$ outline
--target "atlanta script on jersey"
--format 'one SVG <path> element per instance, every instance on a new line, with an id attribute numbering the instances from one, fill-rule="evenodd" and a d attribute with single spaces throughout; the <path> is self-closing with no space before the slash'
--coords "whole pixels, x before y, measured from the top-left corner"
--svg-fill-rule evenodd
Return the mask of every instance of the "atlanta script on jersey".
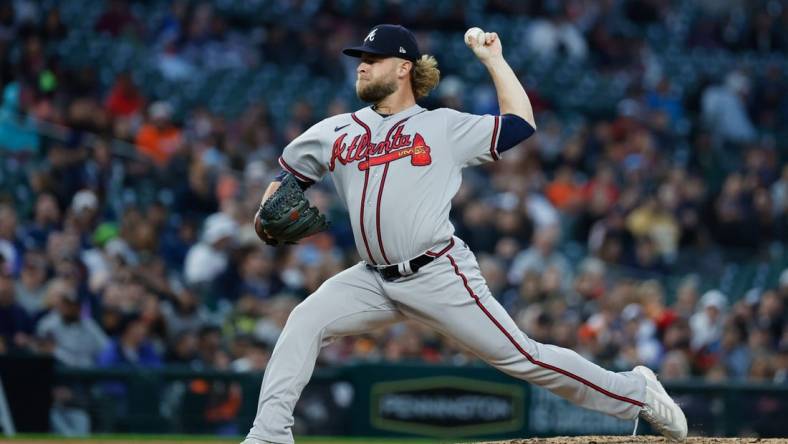
<path id="1" fill-rule="evenodd" d="M 358 251 L 362 258 L 374 265 L 392 264 L 413 258 L 431 249 L 440 249 L 450 241 L 455 229 L 449 221 L 450 201 L 460 187 L 462 168 L 498 159 L 496 145 L 499 129 L 499 116 L 468 114 L 449 109 L 428 110 L 416 105 L 393 115 L 384 117 L 367 107 L 351 114 L 344 114 L 325 119 L 310 128 L 286 147 L 280 159 L 281 165 L 299 178 L 317 181 L 327 174 L 331 175 L 339 196 L 348 209 Z"/>

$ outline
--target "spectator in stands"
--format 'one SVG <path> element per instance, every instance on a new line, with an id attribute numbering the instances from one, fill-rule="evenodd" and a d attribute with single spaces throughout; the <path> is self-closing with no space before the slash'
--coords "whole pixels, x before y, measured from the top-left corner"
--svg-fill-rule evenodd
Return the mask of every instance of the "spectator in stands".
<path id="1" fill-rule="evenodd" d="M 158 55 L 157 66 L 160 73 L 169 81 L 183 81 L 189 79 L 197 72 L 197 68 L 184 57 L 179 51 L 178 45 L 175 40 L 167 40 Z"/>
<path id="2" fill-rule="evenodd" d="M 674 215 L 676 204 L 676 190 L 666 184 L 660 188 L 659 196 L 648 197 L 643 204 L 633 210 L 627 218 L 627 227 L 635 238 L 649 237 L 653 241 L 660 255 L 664 258 L 674 258 L 677 251 L 680 233 L 680 227 Z"/>
<path id="3" fill-rule="evenodd" d="M 748 379 L 753 382 L 767 382 L 773 379 L 774 375 L 774 360 L 772 355 L 767 353 L 758 353 L 754 355 L 750 366 Z"/>
<path id="4" fill-rule="evenodd" d="M 782 337 L 784 327 L 787 325 L 785 315 L 785 301 L 780 298 L 776 291 L 768 290 L 761 294 L 754 320 L 755 325 L 766 330 L 769 336 L 770 348 L 775 348 Z"/>
<path id="5" fill-rule="evenodd" d="M 290 313 L 300 301 L 291 294 L 282 293 L 270 300 L 265 302 L 261 307 L 261 311 L 264 315 L 256 322 L 253 333 L 255 338 L 264 342 L 271 347 L 275 345 L 277 340 L 283 329 Z"/>
<path id="6" fill-rule="evenodd" d="M 643 308 L 640 304 L 632 303 L 625 307 L 621 314 L 621 320 L 623 324 L 624 343 L 623 346 L 631 346 L 633 350 L 633 356 L 624 365 L 631 366 L 640 363 L 644 363 L 651 367 L 657 367 L 660 361 L 662 350 L 661 344 L 657 338 L 657 330 L 658 326 Z"/>
<path id="7" fill-rule="evenodd" d="M 731 71 L 726 77 L 724 83 L 711 86 L 704 91 L 702 98 L 702 117 L 704 123 L 714 136 L 719 138 L 721 142 L 728 142 L 741 143 L 753 141 L 758 134 L 747 112 L 747 97 L 750 91 L 750 80 L 745 74 L 739 71 Z"/>
<path id="8" fill-rule="evenodd" d="M 541 274 L 550 269 L 555 269 L 561 278 L 562 288 L 568 288 L 572 279 L 572 273 L 568 262 L 561 252 L 556 250 L 557 244 L 559 240 L 560 232 L 557 227 L 550 227 L 537 230 L 534 235 L 532 246 L 523 252 L 515 258 L 508 275 L 509 282 L 513 285 L 519 284 L 527 273 L 532 272 Z"/>
<path id="9" fill-rule="evenodd" d="M 582 204 L 582 197 L 581 184 L 578 183 L 575 172 L 571 166 L 567 165 L 562 165 L 555 174 L 555 178 L 547 185 L 545 192 L 546 196 L 554 206 L 560 210 L 571 214 L 578 210 Z"/>
<path id="10" fill-rule="evenodd" d="M 589 257 L 582 260 L 577 268 L 577 273 L 574 284 L 574 291 L 581 300 L 574 300 L 570 299 L 573 295 L 569 293 L 569 303 L 580 304 L 580 309 L 593 309 L 593 305 L 599 300 L 603 298 L 607 290 L 605 279 L 607 268 L 604 262 L 597 258 Z"/>
<path id="11" fill-rule="evenodd" d="M 586 58 L 588 51 L 587 44 L 583 35 L 574 23 L 567 17 L 565 12 L 560 10 L 561 6 L 553 5 L 554 10 L 545 18 L 537 18 L 529 27 L 527 37 L 528 46 L 536 55 L 546 58 L 554 58 L 559 54 L 567 56 L 572 59 L 581 60 Z"/>
<path id="12" fill-rule="evenodd" d="M 130 8 L 128 0 L 111 0 L 107 8 L 98 19 L 95 25 L 96 31 L 109 33 L 111 36 L 116 37 L 123 35 L 130 35 L 138 38 L 143 36 L 143 29 L 142 25 L 132 12 Z"/>
<path id="13" fill-rule="evenodd" d="M 693 276 L 689 276 L 681 281 L 677 291 L 673 308 L 677 315 L 681 318 L 689 319 L 694 312 L 698 297 L 698 289 L 699 283 L 697 277 Z"/>
<path id="14" fill-rule="evenodd" d="M 785 164 L 782 169 L 780 178 L 773 183 L 771 187 L 773 209 L 775 216 L 785 215 L 788 211 L 788 164 Z"/>
<path id="15" fill-rule="evenodd" d="M 256 247 L 251 249 L 247 249 L 240 262 L 239 274 L 240 280 L 240 291 L 244 293 L 249 294 L 261 299 L 270 299 L 279 289 L 277 284 L 273 278 L 274 266 L 271 255 L 269 250 Z"/>
<path id="16" fill-rule="evenodd" d="M 105 101 L 105 107 L 110 116 L 117 118 L 133 118 L 138 116 L 142 111 L 145 104 L 145 99 L 128 72 L 124 72 L 117 77 L 113 86 L 110 90 Z"/>
<path id="17" fill-rule="evenodd" d="M 24 309 L 16 302 L 13 277 L 7 272 L 0 270 L 0 352 L 2 354 L 14 351 L 22 351 L 31 346 L 31 335 L 33 332 L 33 322 Z M 0 267 L 2 267 L 2 257 L 0 254 Z"/>
<path id="18" fill-rule="evenodd" d="M 127 267 L 138 263 L 138 257 L 124 240 L 118 236 L 118 228 L 113 224 L 103 224 L 94 233 L 93 240 L 95 248 L 83 251 L 81 258 L 87 269 L 88 284 L 90 291 L 98 294 L 106 290 L 113 282 L 113 278 L 116 279 L 129 271 Z"/>
<path id="19" fill-rule="evenodd" d="M 261 372 L 266 368 L 271 352 L 270 348 L 263 342 L 255 339 L 246 350 L 243 356 L 237 359 L 231 363 L 232 370 L 238 372 Z"/>
<path id="20" fill-rule="evenodd" d="M 201 421 L 191 427 L 191 432 L 202 432 L 225 436 L 236 436 L 240 433 L 236 419 L 242 404 L 242 391 L 239 382 L 220 380 L 207 381 L 203 380 L 194 380 L 189 385 L 189 392 L 186 398 L 191 408 L 197 408 L 203 411 Z M 209 360 L 205 362 L 209 368 L 218 371 L 230 371 L 230 361 L 227 352 L 222 349 L 217 349 L 209 355 L 204 353 Z"/>
<path id="21" fill-rule="evenodd" d="M 774 382 L 777 383 L 784 384 L 788 383 L 788 341 L 783 341 L 780 346 L 776 360 L 776 369 L 774 377 Z M 788 337 L 788 336 L 784 335 L 784 337 Z"/>
<path id="22" fill-rule="evenodd" d="M 757 73 L 755 80 L 752 102 L 750 109 L 753 117 L 753 123 L 767 132 L 766 133 L 773 134 L 779 131 L 780 126 L 785 124 L 786 97 L 780 92 L 786 90 L 786 83 L 782 75 L 783 70 L 778 64 L 774 63 L 769 65 L 764 71 Z M 785 38 L 784 44 L 788 42 L 788 38 Z"/>
<path id="23" fill-rule="evenodd" d="M 678 351 L 670 351 L 664 358 L 659 373 L 661 378 L 668 381 L 677 381 L 689 379 L 691 374 L 690 362 L 684 354 Z"/>
<path id="24" fill-rule="evenodd" d="M 168 351 L 165 357 L 165 364 L 170 365 L 185 366 L 189 368 L 200 368 L 198 357 L 198 345 L 197 336 L 194 331 L 183 331 L 173 337 L 169 343 L 167 349 Z"/>
<path id="25" fill-rule="evenodd" d="M 42 249 L 46 246 L 46 241 L 50 233 L 61 228 L 62 215 L 56 197 L 52 194 L 48 192 L 41 192 L 37 197 L 34 208 L 33 220 L 24 227 L 25 245 Z"/>
<path id="26" fill-rule="evenodd" d="M 11 82 L 6 85 L 2 91 L 2 102 L 0 105 L 0 149 L 12 153 L 37 153 L 39 149 L 40 139 L 34 124 L 30 118 L 24 115 L 24 110 L 20 107 L 21 93 L 21 85 L 16 82 Z"/>
<path id="27" fill-rule="evenodd" d="M 227 270 L 229 258 L 228 253 L 233 246 L 237 230 L 237 223 L 224 213 L 216 213 L 208 218 L 205 222 L 201 241 L 190 249 L 186 257 L 184 265 L 184 276 L 187 283 L 193 285 L 211 283 Z"/>
<path id="28" fill-rule="evenodd" d="M 757 245 L 757 225 L 753 223 L 754 215 L 752 211 L 750 182 L 737 172 L 728 176 L 725 181 L 721 193 L 714 204 L 715 218 L 715 232 L 718 242 L 723 245 L 732 247 L 751 248 Z"/>
<path id="29" fill-rule="evenodd" d="M 42 38 L 47 41 L 57 41 L 66 37 L 68 33 L 68 29 L 63 22 L 60 10 L 57 6 L 49 8 L 46 12 L 43 22 L 40 26 Z"/>
<path id="30" fill-rule="evenodd" d="M 160 367 L 163 361 L 150 340 L 149 328 L 145 321 L 137 315 L 133 314 L 128 316 L 124 321 L 119 338 L 112 339 L 99 355 L 97 363 L 99 367 L 109 368 Z"/>
<path id="31" fill-rule="evenodd" d="M 662 340 L 665 351 L 677 350 L 685 354 L 688 358 L 691 354 L 692 329 L 689 322 L 684 319 L 679 319 L 668 327 Z"/>
<path id="32" fill-rule="evenodd" d="M 495 256 L 484 254 L 479 256 L 479 264 L 481 272 L 485 279 L 492 295 L 500 300 L 508 285 L 506 273 L 506 267 L 504 263 Z"/>
<path id="33" fill-rule="evenodd" d="M 99 220 L 99 203 L 98 198 L 92 190 L 84 189 L 77 192 L 73 197 L 67 219 L 69 227 L 75 235 L 79 235 L 81 246 L 89 245 L 91 237 Z"/>
<path id="34" fill-rule="evenodd" d="M 645 236 L 635 239 L 634 253 L 625 263 L 632 268 L 635 276 L 643 278 L 651 278 L 666 273 L 667 267 L 660 253 L 654 240 L 650 237 Z"/>
<path id="35" fill-rule="evenodd" d="M 174 206 L 177 212 L 191 218 L 198 218 L 201 220 L 214 213 L 218 210 L 218 201 L 210 171 L 204 163 L 201 158 L 193 158 L 188 166 L 188 180 L 180 182 L 176 187 L 176 193 Z"/>
<path id="36" fill-rule="evenodd" d="M 31 319 L 38 320 L 50 307 L 46 306 L 45 296 L 49 285 L 47 281 L 48 275 L 48 265 L 45 257 L 42 252 L 28 250 L 25 254 L 23 263 L 15 289 L 19 305 L 23 307 Z"/>
<path id="37" fill-rule="evenodd" d="M 0 5 L 0 41 L 11 41 L 16 34 L 18 24 L 15 19 L 14 2 L 5 2 Z"/>
<path id="38" fill-rule="evenodd" d="M 109 340 L 95 321 L 89 317 L 82 316 L 81 305 L 78 293 L 63 280 L 51 283 L 53 295 L 56 299 L 56 309 L 41 319 L 36 328 L 36 336 L 42 340 L 52 344 L 54 348 L 53 355 L 57 361 L 67 366 L 74 367 L 88 368 L 94 366 L 100 353 L 108 346 Z"/>
<path id="39" fill-rule="evenodd" d="M 669 326 L 678 319 L 678 315 L 669 307 L 665 303 L 665 293 L 662 285 L 656 280 L 647 280 L 638 285 L 636 292 L 637 298 L 642 306 L 647 317 L 654 323 L 658 336 L 662 336 Z"/>
<path id="40" fill-rule="evenodd" d="M 743 326 L 735 322 L 728 321 L 725 325 L 719 347 L 713 347 L 712 351 L 716 350 L 719 354 L 720 364 L 724 367 L 726 376 L 735 379 L 746 379 L 751 360 L 751 354 L 744 339 L 746 333 Z"/>
<path id="41" fill-rule="evenodd" d="M 238 338 L 241 337 L 251 337 L 254 333 L 258 322 L 264 322 L 260 319 L 263 312 L 265 304 L 255 296 L 250 294 L 242 293 L 231 312 L 227 314 L 223 327 L 222 326 L 225 336 Z M 278 328 L 275 335 L 279 334 Z"/>
<path id="42" fill-rule="evenodd" d="M 583 185 L 583 199 L 587 202 L 586 211 L 591 219 L 595 219 L 609 211 L 617 201 L 620 193 L 619 188 L 616 182 L 615 171 L 610 165 L 606 164 L 597 167 L 594 177 Z"/>
<path id="43" fill-rule="evenodd" d="M 468 204 L 458 208 L 462 218 L 458 228 L 458 235 L 462 238 L 471 246 L 475 249 L 486 252 L 493 251 L 497 240 L 497 234 L 495 228 L 487 216 L 492 213 L 493 209 L 489 203 L 480 200 L 476 200 L 466 203 Z"/>
<path id="44" fill-rule="evenodd" d="M 217 325 L 207 324 L 202 326 L 198 332 L 198 358 L 203 368 L 211 368 L 217 363 L 217 359 L 222 360 L 220 354 L 224 352 L 223 345 L 222 334 L 221 330 Z"/>
<path id="45" fill-rule="evenodd" d="M 690 320 L 690 324 L 692 331 L 692 338 L 691 345 L 693 350 L 699 350 L 705 347 L 716 346 L 717 341 L 721 339 L 723 331 L 725 319 L 725 311 L 728 303 L 727 296 L 717 290 L 710 290 L 703 295 L 700 299 L 699 308 Z"/>
<path id="46" fill-rule="evenodd" d="M 778 286 L 777 291 L 782 301 L 788 301 L 788 268 L 785 268 L 780 274 L 778 282 Z"/>
<path id="47" fill-rule="evenodd" d="M 656 84 L 655 88 L 647 93 L 646 102 L 649 109 L 655 112 L 660 112 L 665 113 L 668 117 L 671 125 L 678 125 L 682 120 L 684 116 L 683 104 L 680 95 L 674 90 L 669 78 L 664 77 Z"/>
<path id="48" fill-rule="evenodd" d="M 209 313 L 205 306 L 201 305 L 195 293 L 187 288 L 184 288 L 174 294 L 171 299 L 163 302 L 161 311 L 164 317 L 167 328 L 167 334 L 171 341 L 178 337 L 182 337 L 190 332 L 195 332 L 208 323 L 210 318 Z"/>
<path id="49" fill-rule="evenodd" d="M 157 30 L 155 30 L 155 36 L 158 44 L 163 44 L 178 39 L 183 32 L 183 28 L 185 23 L 189 5 L 187 1 L 177 0 L 170 4 L 170 7 L 164 16 Z"/>
<path id="50" fill-rule="evenodd" d="M 171 105 L 168 102 L 158 101 L 151 104 L 148 109 L 148 119 L 146 123 L 142 125 L 137 133 L 136 138 L 137 149 L 145 156 L 152 160 L 157 166 L 162 167 L 166 166 L 172 156 L 180 149 L 183 142 L 182 137 L 181 130 L 175 126 L 171 119 L 173 112 Z"/>
<path id="51" fill-rule="evenodd" d="M 15 209 L 11 206 L 4 203 L 0 203 L 0 256 L 4 257 L 4 261 L 1 265 L 6 272 L 17 275 L 21 267 L 23 255 L 25 249 L 18 226 L 18 218 Z"/>

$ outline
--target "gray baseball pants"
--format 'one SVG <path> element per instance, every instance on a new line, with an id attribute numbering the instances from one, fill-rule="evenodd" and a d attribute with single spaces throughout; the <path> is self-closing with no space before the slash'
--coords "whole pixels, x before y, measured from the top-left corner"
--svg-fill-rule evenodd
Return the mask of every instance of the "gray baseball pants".
<path id="1" fill-rule="evenodd" d="M 295 442 L 291 430 L 294 423 L 293 410 L 302 390 L 311 377 L 320 348 L 336 337 L 359 334 L 407 319 L 415 319 L 454 339 L 491 365 L 510 375 L 545 388 L 577 405 L 624 419 L 635 419 L 640 412 L 645 395 L 645 379 L 632 372 L 610 372 L 587 360 L 572 350 L 536 342 L 527 337 L 490 293 L 473 254 L 461 240 L 455 237 L 455 244 L 448 252 L 420 269 L 417 273 L 390 282 L 383 280 L 377 272 L 368 269 L 362 261 L 326 281 L 321 287 L 293 310 L 275 347 L 263 379 L 256 418 L 248 435 L 249 441 L 264 441 L 286 444 Z"/>

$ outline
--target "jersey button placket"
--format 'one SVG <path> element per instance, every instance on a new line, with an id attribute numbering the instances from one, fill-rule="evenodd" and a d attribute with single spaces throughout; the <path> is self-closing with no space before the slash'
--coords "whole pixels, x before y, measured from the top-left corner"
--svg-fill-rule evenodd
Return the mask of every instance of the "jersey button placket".
<path id="1" fill-rule="evenodd" d="M 372 184 L 373 186 L 372 188 L 376 190 L 380 185 L 378 180 L 380 168 L 370 166 L 371 176 L 373 180 Z M 366 205 L 369 206 L 375 206 L 377 193 L 368 193 Z M 379 128 L 375 131 L 374 142 L 380 142 L 381 138 L 385 132 L 385 128 L 377 127 Z M 385 123 L 385 117 L 384 120 Z"/>
<path id="2" fill-rule="evenodd" d="M 377 180 L 378 176 L 378 168 L 374 167 L 370 167 L 372 181 L 371 185 L 372 185 L 371 189 L 377 189 L 378 185 L 379 185 Z M 366 206 L 370 206 L 374 205 L 376 193 L 368 193 L 366 201 Z"/>

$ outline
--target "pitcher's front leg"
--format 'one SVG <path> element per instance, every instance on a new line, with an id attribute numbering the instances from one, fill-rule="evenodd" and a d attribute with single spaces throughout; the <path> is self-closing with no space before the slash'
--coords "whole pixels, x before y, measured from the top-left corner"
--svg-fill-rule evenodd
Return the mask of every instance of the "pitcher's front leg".
<path id="1" fill-rule="evenodd" d="M 265 372 L 258 403 L 258 408 L 254 423 L 244 443 L 254 444 L 266 442 L 288 444 L 293 442 L 292 427 L 294 423 L 293 411 L 304 387 L 311 377 L 320 348 L 336 337 L 362 333 L 402 320 L 402 315 L 382 293 L 372 273 L 361 264 L 357 264 L 326 281 L 317 291 L 296 307 L 290 315 L 283 331 L 277 342 Z"/>

